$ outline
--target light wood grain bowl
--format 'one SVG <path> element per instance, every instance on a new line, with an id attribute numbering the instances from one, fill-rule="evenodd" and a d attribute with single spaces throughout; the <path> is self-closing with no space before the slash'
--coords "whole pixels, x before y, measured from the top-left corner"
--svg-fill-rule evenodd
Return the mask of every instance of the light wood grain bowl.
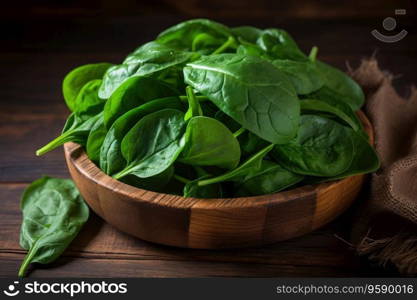
<path id="1" fill-rule="evenodd" d="M 122 231 L 147 241 L 180 247 L 214 249 L 219 248 L 233 248 L 263 245 L 292 238 L 313 231 L 334 219 L 352 204 L 360 191 L 365 175 L 359 175 L 346 178 L 338 181 L 300 187 L 295 189 L 263 196 L 223 199 L 206 199 L 186 198 L 174 195 L 153 192 L 129 186 L 110 177 L 100 170 L 87 156 L 82 147 L 74 143 L 66 143 L 65 148 L 65 156 L 70 173 L 85 200 L 94 211 L 110 224 Z M 373 132 L 370 122 L 363 113 L 359 112 L 359 116 L 373 144 Z"/>

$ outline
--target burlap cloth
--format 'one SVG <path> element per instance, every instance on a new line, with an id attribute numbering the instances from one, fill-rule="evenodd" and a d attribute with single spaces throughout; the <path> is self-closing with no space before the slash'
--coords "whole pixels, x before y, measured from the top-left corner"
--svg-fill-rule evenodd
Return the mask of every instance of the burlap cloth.
<path id="1" fill-rule="evenodd" d="M 417 274 L 417 112 L 417 91 L 415 87 L 411 87 L 411 94 L 409 98 L 405 99 L 399 96 L 392 85 L 393 75 L 380 70 L 375 59 L 363 60 L 359 68 L 350 72 L 352 76 L 363 88 L 366 95 L 366 103 L 363 109 L 373 125 L 375 133 L 375 146 L 381 160 L 381 169 L 371 176 L 370 183 L 366 186 L 355 217 L 352 228 L 352 241 L 360 255 L 367 255 L 371 260 L 376 261 L 382 265 L 395 265 L 402 274 Z"/>

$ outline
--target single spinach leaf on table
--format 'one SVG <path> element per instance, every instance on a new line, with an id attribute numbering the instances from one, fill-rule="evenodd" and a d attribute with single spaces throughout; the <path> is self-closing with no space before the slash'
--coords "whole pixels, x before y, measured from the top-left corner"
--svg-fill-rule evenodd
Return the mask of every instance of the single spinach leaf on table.
<path id="1" fill-rule="evenodd" d="M 199 186 L 204 186 L 216 183 L 227 181 L 232 181 L 236 182 L 240 181 L 250 174 L 258 171 L 261 167 L 262 161 L 265 156 L 273 149 L 274 145 L 270 144 L 252 156 L 244 162 L 234 169 L 216 177 L 209 178 L 197 181 Z"/>
<path id="2" fill-rule="evenodd" d="M 238 142 L 231 131 L 223 124 L 215 119 L 202 116 L 197 116 L 190 119 L 187 125 L 185 136 L 185 143 L 184 148 L 179 158 L 180 162 L 196 166 L 214 166 L 222 168 L 231 169 L 235 168 L 238 164 L 240 159 L 240 147 Z"/>
<path id="3" fill-rule="evenodd" d="M 269 62 L 256 57 L 232 54 L 221 54 L 205 57 L 188 65 L 184 68 L 185 81 L 210 100 L 225 113 L 231 117 L 245 128 L 272 143 L 280 144 L 285 143 L 292 139 L 297 132 L 300 112 L 299 101 L 292 85 L 285 75 Z"/>
<path id="4" fill-rule="evenodd" d="M 182 150 L 184 143 L 182 139 L 185 129 L 184 113 L 178 110 L 172 109 L 164 109 L 145 116 L 132 128 L 128 132 L 123 139 L 121 146 L 122 154 L 127 163 L 125 168 L 112 177 L 119 179 L 127 175 L 134 175 L 141 178 L 147 178 L 161 173 L 172 165 Z"/>
<path id="5" fill-rule="evenodd" d="M 121 150 L 121 146 L 123 138 L 132 127 L 145 116 L 151 113 L 167 108 L 181 110 L 183 109 L 183 105 L 178 97 L 164 97 L 166 98 L 155 99 L 130 110 L 118 118 L 109 129 L 106 135 L 100 150 L 100 167 L 107 175 L 112 175 L 121 170 L 126 166 L 126 161 L 123 156 Z"/>
<path id="6" fill-rule="evenodd" d="M 29 250 L 19 269 L 19 277 L 25 276 L 27 269 L 30 264 L 35 262 L 43 264 L 51 263 L 60 256 L 75 237 L 89 216 L 89 209 L 80 195 L 72 180 L 44 177 L 35 181 L 28 186 L 23 194 L 20 207 L 23 213 L 23 219 L 20 234 L 20 244 L 23 249 Z"/>
<path id="7" fill-rule="evenodd" d="M 105 73 L 113 64 L 107 63 L 98 63 L 96 64 L 89 64 L 80 66 L 74 69 L 66 75 L 63 81 L 62 88 L 64 98 L 67 105 L 70 110 L 73 111 L 76 109 L 77 105 L 75 101 L 82 87 L 89 81 L 97 79 L 101 79 Z"/>
<path id="8" fill-rule="evenodd" d="M 285 189 L 296 184 L 302 180 L 304 176 L 288 171 L 278 164 L 274 162 L 263 160 L 260 168 L 257 172 L 251 173 L 240 182 L 236 183 L 237 196 L 254 196 L 275 193 Z"/>
<path id="9" fill-rule="evenodd" d="M 232 36 L 230 29 L 222 24 L 206 19 L 195 19 L 180 23 L 167 29 L 159 34 L 156 41 L 160 43 L 176 49 L 185 50 L 199 51 L 203 54 L 210 54 L 217 48 L 226 42 L 229 37 Z"/>
<path id="10" fill-rule="evenodd" d="M 153 78 L 147 77 L 132 77 L 127 80 L 121 85 L 118 87 L 107 101 L 104 107 L 104 123 L 107 129 L 112 125 L 115 120 L 126 112 L 147 102 L 154 99 L 178 95 L 178 91 L 163 82 Z"/>
<path id="11" fill-rule="evenodd" d="M 361 108 L 363 104 L 365 99 L 364 94 L 359 84 L 355 82 L 352 78 L 345 73 L 323 62 L 317 61 L 316 63 L 319 71 L 324 79 L 324 85 L 329 88 L 336 93 L 340 94 L 345 97 L 340 99 L 343 100 L 351 107 L 353 111 L 357 111 Z"/>
<path id="12" fill-rule="evenodd" d="M 177 67 L 182 65 L 197 58 L 199 55 L 195 53 L 176 50 L 165 45 L 155 42 L 150 42 L 140 47 L 127 57 L 122 64 L 114 66 L 107 70 L 103 78 L 103 82 L 99 91 L 99 97 L 103 99 L 108 99 L 118 87 L 131 77 L 156 76 L 163 71 L 165 72 L 170 69 L 179 70 Z"/>
<path id="13" fill-rule="evenodd" d="M 354 132 L 349 128 L 329 119 L 315 115 L 303 115 L 301 118 L 300 127 L 296 139 L 284 145 L 276 145 L 271 153 L 278 163 L 288 170 L 298 174 L 307 175 L 328 177 L 340 174 L 348 169 L 353 159 L 354 153 L 354 146 L 350 132 Z"/>
<path id="14" fill-rule="evenodd" d="M 272 63 L 281 71 L 286 74 L 291 82 L 295 88 L 297 94 L 302 95 L 308 94 L 313 92 L 319 89 L 323 86 L 324 82 L 317 68 L 315 63 L 310 61 L 295 61 L 284 59 L 274 60 Z"/>

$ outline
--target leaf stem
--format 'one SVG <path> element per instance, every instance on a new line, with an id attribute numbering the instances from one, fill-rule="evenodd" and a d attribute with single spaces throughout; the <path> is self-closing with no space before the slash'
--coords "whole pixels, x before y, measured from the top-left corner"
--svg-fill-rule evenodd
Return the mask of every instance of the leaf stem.
<path id="1" fill-rule="evenodd" d="M 236 41 L 234 37 L 232 36 L 230 36 L 227 41 L 218 48 L 211 54 L 218 54 L 222 53 L 228 48 L 236 45 Z"/>
<path id="2" fill-rule="evenodd" d="M 37 252 L 32 249 L 34 249 L 33 247 L 29 249 L 29 251 L 25 257 L 19 269 L 18 274 L 19 277 L 24 277 L 33 257 L 36 253 Z"/>
<path id="3" fill-rule="evenodd" d="M 246 129 L 242 127 L 240 129 L 233 133 L 233 135 L 236 139 L 238 137 L 246 131 Z"/>
<path id="4" fill-rule="evenodd" d="M 68 138 L 72 132 L 71 131 L 67 131 L 62 135 L 59 136 L 42 147 L 36 151 L 36 155 L 39 156 L 40 156 L 62 145 L 67 142 L 68 142 Z"/>
<path id="5" fill-rule="evenodd" d="M 189 183 L 190 182 L 192 181 L 188 179 L 176 174 L 173 175 L 174 179 L 175 179 L 185 184 Z"/>
<path id="6" fill-rule="evenodd" d="M 316 60 L 317 55 L 318 51 L 318 47 L 316 46 L 314 46 L 311 50 L 309 54 L 309 57 L 310 61 L 315 62 Z"/>

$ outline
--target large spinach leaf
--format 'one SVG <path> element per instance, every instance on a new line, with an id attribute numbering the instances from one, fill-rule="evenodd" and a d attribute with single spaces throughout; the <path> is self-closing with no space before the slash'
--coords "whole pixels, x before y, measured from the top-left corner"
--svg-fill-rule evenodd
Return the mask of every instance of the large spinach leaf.
<path id="1" fill-rule="evenodd" d="M 140 47 L 127 57 L 122 64 L 114 66 L 107 70 L 103 78 L 103 82 L 100 88 L 99 93 L 100 98 L 108 99 L 119 86 L 128 79 L 132 77 L 143 76 L 156 76 L 159 72 L 168 70 L 184 64 L 189 61 L 191 61 L 199 56 L 191 52 L 179 51 L 162 44 L 155 42 L 150 42 Z"/>
<path id="2" fill-rule="evenodd" d="M 63 81 L 62 88 L 64 98 L 68 108 L 72 111 L 76 110 L 77 106 L 76 99 L 80 91 L 85 84 L 90 81 L 97 79 L 101 79 L 105 73 L 112 65 L 108 63 L 98 63 L 96 64 L 89 64 L 78 67 L 74 69 L 66 75 Z"/>
<path id="3" fill-rule="evenodd" d="M 202 116 L 198 116 L 190 119 L 187 125 L 185 136 L 185 146 L 179 158 L 180 162 L 196 166 L 214 166 L 229 169 L 233 169 L 238 165 L 240 158 L 240 147 L 238 142 L 229 129 L 223 124 L 215 119 Z"/>
<path id="4" fill-rule="evenodd" d="M 272 143 L 280 144 L 285 143 L 292 139 L 297 132 L 300 112 L 299 103 L 295 90 L 285 75 L 269 62 L 253 56 L 247 56 L 232 54 L 222 54 L 209 56 L 188 64 L 184 69 L 185 81 L 202 94 L 206 96 L 225 113 L 230 116 L 245 128 Z"/>
<path id="5" fill-rule="evenodd" d="M 20 244 L 23 249 L 29 250 L 19 269 L 19 276 L 25 276 L 27 269 L 30 264 L 35 262 L 45 264 L 52 262 L 60 256 L 75 237 L 89 216 L 89 211 L 88 207 L 84 202 L 73 182 L 68 179 L 61 179 L 44 177 L 33 182 L 24 192 L 21 202 L 21 207 L 23 214 L 23 219 L 20 234 Z"/>
<path id="6" fill-rule="evenodd" d="M 140 120 L 145 116 L 149 114 L 165 108 L 170 108 L 180 110 L 183 108 L 182 104 L 178 97 L 165 97 L 167 98 L 156 99 L 146 103 L 127 112 L 118 118 L 113 124 L 107 133 L 100 150 L 100 168 L 107 174 L 112 175 L 124 168 L 126 165 L 126 161 L 121 152 L 121 144 L 124 137 L 129 130 Z"/>
<path id="7" fill-rule="evenodd" d="M 276 145 L 271 153 L 278 162 L 281 165 L 288 170 L 298 174 L 317 176 L 335 176 L 347 170 L 352 162 L 354 154 L 354 146 L 350 132 L 353 132 L 349 128 L 329 119 L 315 115 L 303 115 L 301 118 L 300 127 L 296 139 L 285 145 Z"/>
<path id="8" fill-rule="evenodd" d="M 126 135 L 123 139 L 121 146 L 122 154 L 127 163 L 126 167 L 112 177 L 119 179 L 127 175 L 134 175 L 141 178 L 147 178 L 159 174 L 164 171 L 172 165 L 179 155 L 184 145 L 182 138 L 185 130 L 184 113 L 178 110 L 172 109 L 163 109 L 143 117 Z"/>

